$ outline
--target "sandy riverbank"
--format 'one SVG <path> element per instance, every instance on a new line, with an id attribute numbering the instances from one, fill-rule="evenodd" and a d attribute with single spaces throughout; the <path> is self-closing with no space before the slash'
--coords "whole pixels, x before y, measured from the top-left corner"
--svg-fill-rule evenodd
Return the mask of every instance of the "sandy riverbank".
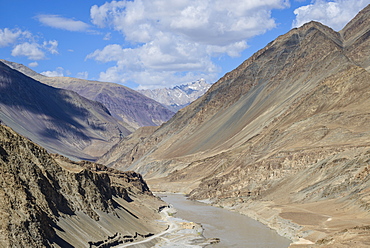
<path id="1" fill-rule="evenodd" d="M 252 201 L 245 203 L 239 204 L 235 202 L 220 202 L 214 205 L 219 205 L 230 210 L 238 212 L 259 221 L 274 230 L 280 235 L 292 240 L 289 248 L 302 248 L 323 247 L 327 248 L 348 247 L 370 247 L 370 214 L 362 209 L 334 200 L 327 200 L 325 201 L 315 202 L 303 204 L 280 204 L 270 201 Z"/>
<path id="2" fill-rule="evenodd" d="M 150 247 L 161 248 L 180 247 L 184 247 L 201 248 L 212 243 L 218 242 L 218 239 L 206 239 L 203 235 L 203 229 L 200 224 L 181 219 L 174 216 L 176 213 L 176 209 L 170 206 L 169 206 L 162 209 L 160 213 L 162 218 L 159 222 L 164 225 L 168 225 L 168 228 L 164 231 L 160 233 L 154 235 L 143 240 L 117 246 L 115 248 L 134 247 L 147 247 L 147 244 L 155 242 L 155 246 L 150 245 Z"/>

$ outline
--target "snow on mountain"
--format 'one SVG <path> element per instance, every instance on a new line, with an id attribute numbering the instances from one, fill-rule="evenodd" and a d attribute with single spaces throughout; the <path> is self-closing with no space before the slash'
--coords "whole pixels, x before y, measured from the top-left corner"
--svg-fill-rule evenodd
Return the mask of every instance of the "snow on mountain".
<path id="1" fill-rule="evenodd" d="M 205 93 L 211 86 L 211 85 L 207 83 L 203 78 L 199 80 L 183 85 L 176 86 L 172 88 L 166 88 L 150 90 L 149 89 L 143 90 L 138 90 L 140 93 L 161 103 L 169 109 L 176 112 L 180 109 L 188 105 L 192 102 L 197 99 Z"/>

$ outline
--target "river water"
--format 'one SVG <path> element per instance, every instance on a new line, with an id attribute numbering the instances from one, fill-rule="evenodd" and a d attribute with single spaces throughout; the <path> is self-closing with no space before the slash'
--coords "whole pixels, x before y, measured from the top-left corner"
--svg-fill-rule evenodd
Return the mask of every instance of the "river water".
<path id="1" fill-rule="evenodd" d="M 291 241 L 278 235 L 277 233 L 261 223 L 243 215 L 224 209 L 212 206 L 199 202 L 187 200 L 185 196 L 180 194 L 161 194 L 160 197 L 166 202 L 173 205 L 177 212 L 176 216 L 186 220 L 201 223 L 204 229 L 204 236 L 207 238 L 220 238 L 220 243 L 208 246 L 206 247 L 218 247 L 249 248 L 287 248 Z"/>

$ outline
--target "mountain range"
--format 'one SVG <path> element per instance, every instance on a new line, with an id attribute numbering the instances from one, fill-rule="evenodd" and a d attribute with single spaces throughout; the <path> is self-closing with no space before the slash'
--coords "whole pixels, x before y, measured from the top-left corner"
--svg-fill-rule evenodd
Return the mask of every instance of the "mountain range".
<path id="1" fill-rule="evenodd" d="M 161 103 L 169 109 L 174 112 L 176 112 L 189 104 L 197 99 L 205 93 L 211 86 L 211 85 L 207 83 L 204 79 L 200 79 L 200 80 L 186 84 L 181 85 L 170 88 L 154 89 L 138 90 L 140 93 Z"/>
<path id="2" fill-rule="evenodd" d="M 108 247 L 121 242 L 129 242 L 163 231 L 167 228 L 156 221 L 161 218 L 157 211 L 165 205 L 148 190 L 186 193 L 191 199 L 199 200 L 247 215 L 267 225 L 292 241 L 291 247 L 369 247 L 370 233 L 370 4 L 338 32 L 318 22 L 312 21 L 277 38 L 211 86 L 206 93 L 179 111 L 169 121 L 163 122 L 173 114 L 160 104 L 140 94 L 117 85 L 69 78 L 47 78 L 21 65 L 0 60 L 0 213 L 0 247 Z M 132 104 L 137 113 L 119 112 L 124 104 Z M 181 91 L 194 92 L 191 85 L 178 87 Z M 97 160 L 101 164 L 76 160 Z"/>
<path id="3" fill-rule="evenodd" d="M 219 206 L 246 214 L 268 225 L 293 241 L 292 248 L 304 243 L 309 247 L 365 247 L 369 245 L 370 227 L 370 114 L 370 6 L 367 6 L 339 32 L 315 21 L 294 29 L 271 42 L 217 82 L 201 97 L 188 106 L 177 112 L 175 116 L 159 128 L 142 130 L 128 136 L 101 158 L 100 162 L 115 168 L 140 172 L 145 176 L 152 188 L 159 191 L 171 191 L 187 193 L 192 199 L 205 200 Z"/>
<path id="4" fill-rule="evenodd" d="M 67 77 L 48 77 L 37 73 L 25 66 L 20 64 L 4 60 L 0 60 L 5 64 L 14 69 L 42 83 L 58 88 L 66 89 L 76 92 L 80 95 L 88 99 L 102 103 L 116 119 L 122 122 L 125 127 L 131 131 L 143 126 L 156 126 L 163 123 L 172 117 L 174 113 L 161 105 L 161 104 L 127 87 L 118 84 L 80 79 Z"/>
<path id="5" fill-rule="evenodd" d="M 17 132 L 27 137 L 46 148 L 50 152 L 62 154 L 74 159 L 78 159 L 93 160 L 105 153 L 111 147 L 119 141 L 122 137 L 131 133 L 127 126 L 113 117 L 105 106 L 100 103 L 86 99 L 73 91 L 55 88 L 41 83 L 11 68 L 0 62 L 0 89 L 1 93 L 0 102 L 0 119 L 2 123 L 12 128 Z"/>

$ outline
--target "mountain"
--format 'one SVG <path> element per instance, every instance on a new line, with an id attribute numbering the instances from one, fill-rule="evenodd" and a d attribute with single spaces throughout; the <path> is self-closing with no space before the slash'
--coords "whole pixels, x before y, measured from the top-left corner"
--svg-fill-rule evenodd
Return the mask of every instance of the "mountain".
<path id="1" fill-rule="evenodd" d="M 157 211 L 164 203 L 152 195 L 147 185 L 140 175 L 134 172 L 122 172 L 107 168 L 104 166 L 84 161 L 77 163 L 59 155 L 50 155 L 41 147 L 19 135 L 10 128 L 0 124 L 0 226 L 0 247 L 109 247 L 120 242 L 132 242 L 144 236 L 162 231 L 167 227 L 159 225 L 157 220 L 161 218 Z"/>
<path id="2" fill-rule="evenodd" d="M 149 184 L 157 190 L 177 191 L 187 193 L 193 199 L 206 199 L 216 205 L 246 214 L 264 223 L 293 240 L 292 248 L 301 243 L 313 247 L 365 247 L 369 246 L 370 224 L 369 212 L 370 206 L 370 53 L 370 4 L 339 32 L 317 22 L 310 22 L 277 38 L 218 81 L 201 97 L 180 111 L 160 128 L 145 133 L 128 135 L 99 161 L 115 168 L 125 168 L 143 173 Z"/>
<path id="3" fill-rule="evenodd" d="M 131 133 L 123 124 L 118 122 L 101 103 L 89 100 L 72 91 L 55 88 L 41 83 L 11 68 L 0 62 L 0 121 L 14 129 L 14 130 L 46 148 L 49 152 L 59 153 L 75 159 L 80 159 L 93 160 L 102 155 L 123 137 Z"/>
<path id="4" fill-rule="evenodd" d="M 127 123 L 126 128 L 132 131 L 143 126 L 155 126 L 160 125 L 172 117 L 174 113 L 164 107 L 159 103 L 141 94 L 122 85 L 111 83 L 95 81 L 91 81 L 82 79 L 66 77 L 47 77 L 37 73 L 23 65 L 12 62 L 1 60 L 4 63 L 14 69 L 19 71 L 32 78 L 45 84 L 55 87 L 74 91 L 84 97 L 101 103 L 108 108 L 109 112 L 116 118 L 124 123 Z"/>
<path id="5" fill-rule="evenodd" d="M 188 84 L 172 87 L 174 88 L 153 89 L 153 90 L 148 89 L 144 90 L 137 90 L 142 94 L 159 102 L 174 112 L 176 112 L 189 104 L 197 99 L 205 93 L 211 86 L 210 84 L 206 83 L 204 79 L 199 80 Z"/>

